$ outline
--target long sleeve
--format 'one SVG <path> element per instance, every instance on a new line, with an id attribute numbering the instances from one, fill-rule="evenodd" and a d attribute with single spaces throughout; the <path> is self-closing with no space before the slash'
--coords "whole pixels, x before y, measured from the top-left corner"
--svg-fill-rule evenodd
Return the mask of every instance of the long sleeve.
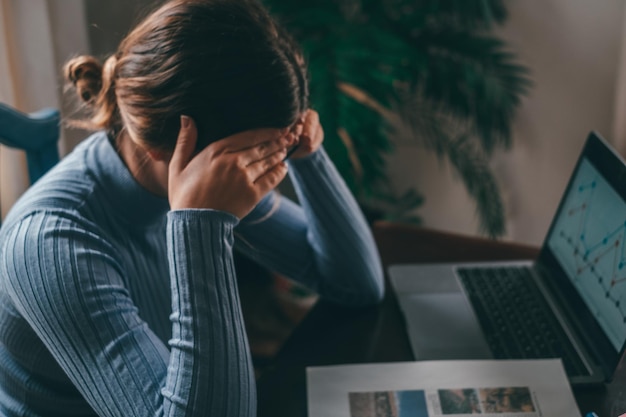
<path id="1" fill-rule="evenodd" d="M 297 193 L 300 205 L 275 194 L 271 194 L 261 202 L 251 214 L 242 220 L 236 229 L 237 247 L 249 256 L 264 265 L 306 285 L 327 299 L 349 305 L 361 305 L 375 303 L 381 299 L 384 291 L 383 276 L 380 260 L 371 232 L 359 207 L 322 147 L 321 149 L 306 158 L 290 162 L 290 174 Z"/>
<path id="2" fill-rule="evenodd" d="M 164 395 L 174 401 L 180 398 L 186 413 L 170 415 L 239 416 L 256 416 L 256 394 L 254 374 L 242 317 L 232 255 L 234 216 L 207 210 L 186 210 L 169 213 L 167 238 L 173 299 L 172 304 L 173 337 L 170 345 L 172 352 Z"/>
<path id="3" fill-rule="evenodd" d="M 128 276 L 118 248 L 112 245 L 93 224 L 67 212 L 39 212 L 24 218 L 7 231 L 0 255 L 4 289 L 18 313 L 24 318 L 98 416 L 232 416 L 251 417 L 256 415 L 256 399 L 254 377 L 241 315 L 232 259 L 233 229 L 238 221 L 232 215 L 208 210 L 183 210 L 168 213 L 166 236 L 172 298 L 171 314 L 172 334 L 168 348 L 149 328 L 131 297 L 128 284 L 134 277 Z"/>
<path id="4" fill-rule="evenodd" d="M 53 170 L 29 189 L 6 217 L 0 233 L 0 415 L 92 416 L 205 416 L 252 417 L 256 415 L 255 383 L 237 290 L 232 254 L 235 247 L 272 269 L 301 282 L 333 301 L 355 305 L 371 304 L 382 298 L 383 284 L 379 257 L 368 227 L 347 188 L 322 149 L 304 160 L 291 161 L 290 172 L 299 195 L 300 205 L 271 193 L 241 222 L 230 214 L 211 210 L 170 211 L 167 200 L 151 194 L 138 185 L 102 132 L 81 144 Z"/>

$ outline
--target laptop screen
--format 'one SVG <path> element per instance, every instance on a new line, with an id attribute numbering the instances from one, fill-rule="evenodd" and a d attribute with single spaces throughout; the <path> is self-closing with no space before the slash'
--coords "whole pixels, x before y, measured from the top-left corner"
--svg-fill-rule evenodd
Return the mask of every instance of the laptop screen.
<path id="1" fill-rule="evenodd" d="M 620 351 L 626 339 L 626 204 L 624 200 L 587 158 L 583 156 L 571 181 L 547 240 L 548 245 L 552 253 L 589 310 L 605 333 L 616 351 Z"/>

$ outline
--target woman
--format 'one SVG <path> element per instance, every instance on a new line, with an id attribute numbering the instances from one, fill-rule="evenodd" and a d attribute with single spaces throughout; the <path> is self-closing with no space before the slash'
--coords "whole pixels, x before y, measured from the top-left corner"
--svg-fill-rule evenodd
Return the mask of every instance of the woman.
<path id="1" fill-rule="evenodd" d="M 255 380 L 242 319 L 233 263 L 234 250 L 317 291 L 323 297 L 346 304 L 361 305 L 380 301 L 383 291 L 381 267 L 370 232 L 356 204 L 322 148 L 323 133 L 316 112 L 307 108 L 307 80 L 302 57 L 292 42 L 256 2 L 247 0 L 174 0 L 163 5 L 134 29 L 102 67 L 94 57 L 77 57 L 66 65 L 66 75 L 93 112 L 88 124 L 98 130 L 36 184 L 16 204 L 0 229 L 0 407 L 2 415 L 63 416 L 256 416 Z M 299 206 L 272 191 L 287 174 L 287 165 L 301 204 Z M 298 148 L 285 163 L 286 150 L 298 143 Z"/>

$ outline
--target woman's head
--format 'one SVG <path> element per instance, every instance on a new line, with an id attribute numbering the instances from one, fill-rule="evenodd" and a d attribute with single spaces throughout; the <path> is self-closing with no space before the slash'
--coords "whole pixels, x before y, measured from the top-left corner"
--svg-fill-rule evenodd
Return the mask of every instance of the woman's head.
<path id="1" fill-rule="evenodd" d="M 201 146 L 238 132 L 255 128 L 290 126 L 306 110 L 308 93 L 307 79 L 302 56 L 290 38 L 255 0 L 171 0 L 150 15 L 126 37 L 115 54 L 108 58 L 102 67 L 94 57 L 79 57 L 69 61 L 65 68 L 66 78 L 74 84 L 80 97 L 93 107 L 91 127 L 118 132 L 124 127 L 133 139 L 150 148 L 172 150 L 180 127 L 180 114 L 190 115 L 196 121 Z"/>

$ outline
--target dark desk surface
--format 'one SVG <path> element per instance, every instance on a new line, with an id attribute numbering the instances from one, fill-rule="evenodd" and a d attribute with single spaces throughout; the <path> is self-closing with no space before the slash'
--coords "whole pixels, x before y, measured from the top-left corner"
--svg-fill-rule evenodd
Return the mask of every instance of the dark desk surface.
<path id="1" fill-rule="evenodd" d="M 408 361 L 413 359 L 400 310 L 393 294 L 388 290 L 383 302 L 378 306 L 355 310 L 337 306 L 321 301 L 316 305 L 282 348 L 272 367 L 265 371 L 258 382 L 259 417 L 307 417 L 306 382 L 305 367 L 352 363 Z M 533 247 L 433 231 L 415 227 L 385 223 L 377 223 L 374 228 L 374 233 L 384 265 L 397 263 L 527 259 L 536 258 L 539 249 Z M 626 367 L 623 360 L 612 384 L 591 389 L 578 389 L 574 391 L 581 413 L 594 411 L 601 417 L 615 417 L 626 412 Z"/>

